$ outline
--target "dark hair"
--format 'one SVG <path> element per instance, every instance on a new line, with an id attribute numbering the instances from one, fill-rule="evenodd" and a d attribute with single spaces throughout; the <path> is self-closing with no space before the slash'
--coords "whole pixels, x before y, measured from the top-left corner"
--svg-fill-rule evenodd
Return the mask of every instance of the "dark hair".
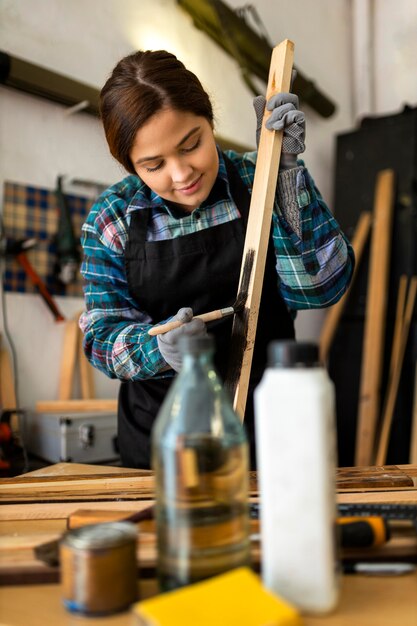
<path id="1" fill-rule="evenodd" d="M 112 155 L 131 173 L 135 171 L 129 155 L 137 132 L 155 113 L 164 108 L 171 108 L 178 111 L 191 112 L 206 119 L 213 124 L 213 112 L 210 100 L 196 75 L 190 71 L 172 54 L 163 50 L 157 51 L 139 51 L 128 56 L 119 61 L 100 93 L 100 113 L 107 141 Z"/>

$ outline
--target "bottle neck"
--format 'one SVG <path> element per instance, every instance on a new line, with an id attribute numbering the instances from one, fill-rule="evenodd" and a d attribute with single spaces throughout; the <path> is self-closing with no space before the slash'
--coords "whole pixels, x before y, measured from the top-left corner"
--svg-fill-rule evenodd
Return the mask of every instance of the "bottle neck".
<path id="1" fill-rule="evenodd" d="M 210 350 L 198 353 L 190 353 L 188 352 L 183 355 L 182 369 L 188 369 L 193 368 L 197 366 L 207 369 L 214 369 L 213 360 L 213 354 Z"/>

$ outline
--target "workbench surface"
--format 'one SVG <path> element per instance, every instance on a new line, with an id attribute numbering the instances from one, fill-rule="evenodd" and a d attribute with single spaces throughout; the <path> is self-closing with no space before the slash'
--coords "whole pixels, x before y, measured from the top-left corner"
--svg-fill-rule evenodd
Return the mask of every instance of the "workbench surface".
<path id="1" fill-rule="evenodd" d="M 18 477 L 0 480 L 0 582 L 4 585 L 0 590 L 0 624 L 10 626 L 72 626 L 84 624 L 91 626 L 134 626 L 134 617 L 128 612 L 105 618 L 84 618 L 69 614 L 62 606 L 59 570 L 37 561 L 34 556 L 34 547 L 58 538 L 66 528 L 67 517 L 79 509 L 131 512 L 141 510 L 152 504 L 153 490 L 153 473 L 110 467 L 61 463 Z M 304 616 L 304 626 L 417 626 L 417 572 L 403 576 L 375 577 L 356 575 L 342 576 L 341 597 L 337 610 L 331 615 L 318 617 Z M 417 503 L 417 466 L 403 465 L 372 468 L 339 468 L 337 475 L 338 502 L 376 502 Z M 138 591 L 140 598 L 150 597 L 158 591 L 152 573 L 155 557 L 154 537 L 144 532 L 145 540 L 137 556 L 147 572 L 138 579 Z M 412 553 L 417 560 L 417 537 L 407 537 L 386 548 L 388 556 Z M 251 474 L 251 499 L 257 501 L 256 474 Z"/>

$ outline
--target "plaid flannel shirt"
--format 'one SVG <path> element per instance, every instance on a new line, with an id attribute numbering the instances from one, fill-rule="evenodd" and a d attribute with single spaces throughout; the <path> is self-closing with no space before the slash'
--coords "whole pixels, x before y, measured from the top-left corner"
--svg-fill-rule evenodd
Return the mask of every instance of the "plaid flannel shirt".
<path id="1" fill-rule="evenodd" d="M 219 167 L 218 180 L 223 192 L 214 199 L 212 193 L 200 207 L 180 220 L 165 202 L 151 190 L 136 176 L 131 175 L 107 189 L 92 207 L 82 230 L 81 242 L 84 254 L 81 272 L 85 282 L 84 289 L 86 310 L 79 320 L 84 336 L 84 349 L 87 357 L 94 366 L 110 377 L 122 380 L 136 380 L 174 375 L 172 371 L 165 371 L 166 364 L 159 351 L 156 337 L 150 338 L 147 332 L 151 325 L 167 320 L 152 320 L 145 311 L 141 311 L 129 292 L 125 270 L 124 255 L 131 213 L 150 206 L 152 218 L 148 226 L 147 239 L 155 241 L 178 237 L 239 218 L 240 214 L 230 195 L 226 169 L 222 154 L 219 150 Z M 273 215 L 273 239 L 276 258 L 277 288 L 293 317 L 297 310 L 326 307 L 338 301 L 348 286 L 354 266 L 353 250 L 323 200 L 304 164 L 300 161 L 296 169 L 280 172 Z M 256 163 L 256 152 L 240 154 L 227 150 L 226 155 L 231 159 L 243 181 L 251 193 Z"/>

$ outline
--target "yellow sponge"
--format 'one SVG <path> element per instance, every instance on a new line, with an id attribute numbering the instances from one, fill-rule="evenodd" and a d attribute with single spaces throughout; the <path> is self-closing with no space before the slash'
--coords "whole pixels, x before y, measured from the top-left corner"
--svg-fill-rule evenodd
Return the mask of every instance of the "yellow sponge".
<path id="1" fill-rule="evenodd" d="M 302 626 L 301 617 L 294 607 L 264 588 L 258 576 L 248 568 L 242 567 L 221 575 L 135 604 L 132 609 L 139 619 L 139 624 L 150 626 L 208 626 Z"/>

